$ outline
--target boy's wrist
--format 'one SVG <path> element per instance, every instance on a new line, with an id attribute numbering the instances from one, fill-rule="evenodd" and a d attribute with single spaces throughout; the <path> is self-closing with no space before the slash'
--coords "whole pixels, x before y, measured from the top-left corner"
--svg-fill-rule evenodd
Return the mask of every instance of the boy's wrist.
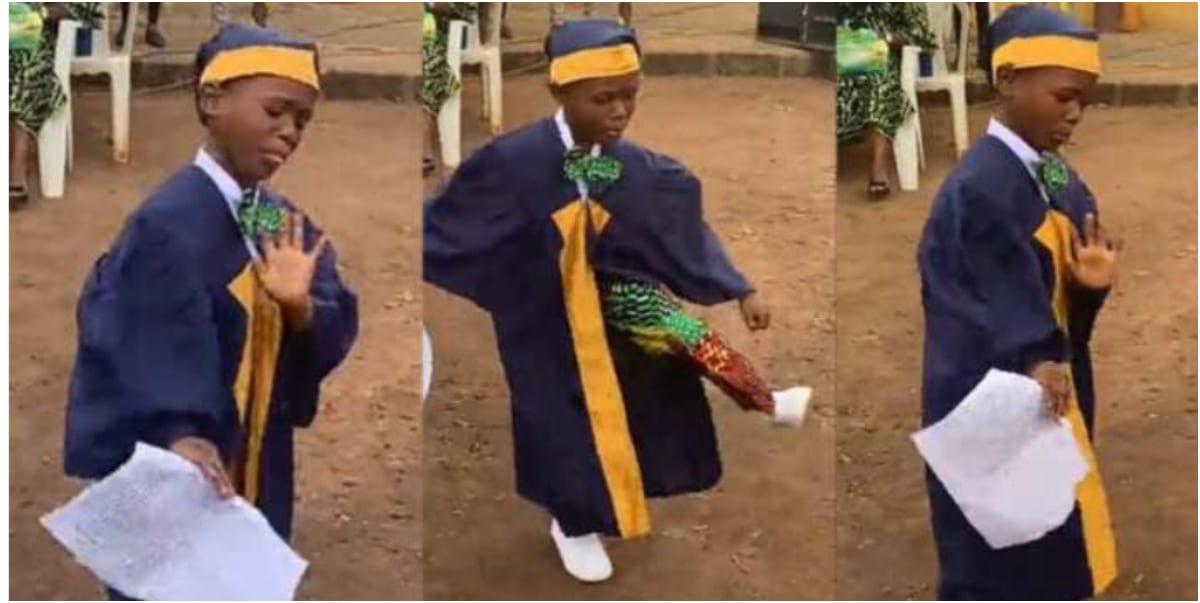
<path id="1" fill-rule="evenodd" d="M 302 299 L 280 304 L 285 323 L 292 332 L 304 332 L 310 330 L 313 320 L 314 308 L 311 296 L 306 296 Z"/>

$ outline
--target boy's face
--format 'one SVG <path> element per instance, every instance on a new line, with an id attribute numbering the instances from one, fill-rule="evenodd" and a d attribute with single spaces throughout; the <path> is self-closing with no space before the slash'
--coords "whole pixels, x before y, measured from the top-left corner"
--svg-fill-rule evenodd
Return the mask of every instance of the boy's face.
<path id="1" fill-rule="evenodd" d="M 202 90 L 201 109 L 208 118 L 207 127 L 211 137 L 228 163 L 233 175 L 242 184 L 256 183 L 268 179 L 282 165 L 300 144 L 304 130 L 311 118 L 317 99 L 317 90 L 290 79 L 272 76 L 253 76 L 232 81 L 223 86 Z"/>
<path id="2" fill-rule="evenodd" d="M 599 144 L 603 146 L 611 145 L 619 140 L 635 112 L 637 95 L 640 83 L 640 72 L 626 75 L 583 80 L 563 86 L 552 86 L 551 90 L 557 102 L 563 107 L 566 118 L 580 144 Z"/>
<path id="3" fill-rule="evenodd" d="M 1075 128 L 1081 120 L 1097 81 L 1096 75 L 1072 69 L 1059 67 L 1048 67 L 1014 70 L 1005 65 L 999 69 L 997 75 L 997 87 L 1005 113 L 1014 128 L 1031 146 L 1040 151 L 1054 151 L 1069 140 Z"/>

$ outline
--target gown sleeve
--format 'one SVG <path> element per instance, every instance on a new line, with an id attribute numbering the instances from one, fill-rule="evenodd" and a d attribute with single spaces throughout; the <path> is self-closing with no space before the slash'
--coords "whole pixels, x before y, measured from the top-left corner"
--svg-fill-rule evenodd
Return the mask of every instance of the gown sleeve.
<path id="1" fill-rule="evenodd" d="M 200 436 L 222 446 L 219 435 L 221 412 L 228 395 L 220 390 L 219 345 L 209 297 L 194 261 L 179 249 L 169 230 L 144 214 L 132 217 L 114 247 L 96 263 L 85 285 L 77 310 L 79 340 L 66 413 L 64 462 L 67 473 L 86 478 L 99 478 L 113 471 L 130 453 L 138 440 L 165 448 L 182 436 Z"/>
<path id="2" fill-rule="evenodd" d="M 941 200 L 929 224 L 921 247 L 919 260 L 927 308 L 955 316 L 958 327 L 983 335 L 988 344 L 984 351 L 987 366 L 1025 375 L 1037 362 L 1066 360 L 1067 343 L 1054 318 L 1050 293 L 1041 277 L 1041 268 L 1035 251 L 1014 220 L 1006 215 L 999 202 L 958 183 L 950 183 L 943 192 L 948 198 Z"/>
<path id="3" fill-rule="evenodd" d="M 522 256 L 530 251 L 524 246 L 539 243 L 521 236 L 533 223 L 522 204 L 520 191 L 515 183 L 512 162 L 504 161 L 495 145 L 489 145 L 473 155 L 458 169 L 447 186 L 425 206 L 423 233 L 423 274 L 426 281 L 452 293 L 461 296 L 490 311 L 519 293 L 508 285 L 507 275 L 519 266 Z"/>
<path id="4" fill-rule="evenodd" d="M 637 219 L 615 220 L 611 236 L 605 236 L 606 260 L 633 276 L 642 275 L 666 286 L 675 294 L 693 303 L 711 305 L 744 298 L 755 290 L 732 263 L 719 239 L 703 218 L 701 186 L 699 181 L 686 167 L 669 157 L 647 152 L 650 174 L 647 194 L 639 206 Z"/>
<path id="5" fill-rule="evenodd" d="M 313 321 L 310 329 L 302 333 L 287 332 L 282 343 L 281 364 L 285 372 L 286 396 L 291 422 L 295 427 L 310 426 L 317 412 L 321 383 L 347 356 L 355 341 L 358 331 L 358 314 L 357 297 L 340 279 L 337 268 L 338 254 L 331 243 L 318 259 L 310 294 L 313 302 Z M 321 231 L 308 222 L 305 247 L 310 248 L 321 235 Z"/>

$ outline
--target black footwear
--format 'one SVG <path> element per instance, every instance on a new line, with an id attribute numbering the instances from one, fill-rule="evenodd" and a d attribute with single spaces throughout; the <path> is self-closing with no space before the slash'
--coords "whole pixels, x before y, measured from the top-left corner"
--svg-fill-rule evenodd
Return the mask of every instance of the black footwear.
<path id="1" fill-rule="evenodd" d="M 890 196 L 891 191 L 890 185 L 884 181 L 871 180 L 868 185 L 868 199 L 878 201 Z"/>
<path id="2" fill-rule="evenodd" d="M 147 45 L 157 49 L 165 48 L 167 44 L 165 37 L 158 28 L 157 26 L 147 26 L 145 34 L 145 41 Z"/>
<path id="3" fill-rule="evenodd" d="M 30 197 L 27 187 L 21 186 L 9 186 L 10 202 L 10 212 L 19 211 L 29 204 Z"/>

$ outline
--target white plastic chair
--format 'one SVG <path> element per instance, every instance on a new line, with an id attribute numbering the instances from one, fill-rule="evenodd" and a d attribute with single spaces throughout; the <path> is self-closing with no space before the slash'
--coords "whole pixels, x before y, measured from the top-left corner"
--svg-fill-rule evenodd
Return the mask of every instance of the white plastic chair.
<path id="1" fill-rule="evenodd" d="M 901 51 L 900 74 L 901 87 L 913 107 L 913 112 L 898 129 L 893 140 L 893 149 L 901 191 L 916 191 L 919 187 L 919 170 L 925 163 L 916 87 L 921 49 L 915 46 L 904 46 Z"/>
<path id="2" fill-rule="evenodd" d="M 113 155 L 115 162 L 126 163 L 129 158 L 131 78 L 131 55 L 134 44 L 134 33 L 137 29 L 137 3 L 130 3 L 121 49 L 112 49 L 109 25 L 109 7 L 115 3 L 105 4 L 104 16 L 99 29 L 93 32 L 91 55 L 75 57 L 70 64 L 72 75 L 104 74 L 109 76 L 111 92 Z"/>
<path id="3" fill-rule="evenodd" d="M 427 330 L 423 328 L 422 339 L 422 401 L 427 400 L 431 385 L 433 370 L 433 364 L 432 343 Z"/>
<path id="4" fill-rule="evenodd" d="M 448 25 L 447 62 L 456 78 L 461 82 L 462 65 L 480 64 L 483 81 L 483 118 L 489 121 L 490 131 L 493 136 L 499 134 L 502 128 L 502 74 L 500 40 L 500 3 L 488 3 L 488 7 L 480 6 L 479 16 L 488 20 L 486 28 L 488 40 L 481 40 L 480 24 L 457 20 L 450 21 Z M 437 118 L 443 164 L 452 171 L 461 161 L 461 87 L 444 103 Z"/>
<path id="5" fill-rule="evenodd" d="M 968 4 L 960 2 L 948 3 L 928 2 L 926 6 L 929 20 L 936 46 L 932 53 L 932 75 L 916 77 L 916 88 L 917 92 L 936 91 L 945 91 L 949 93 L 952 115 L 952 122 L 956 154 L 959 158 L 966 152 L 968 141 L 967 109 L 965 79 L 965 67 L 967 63 L 968 36 L 971 14 Z M 947 60 L 947 47 L 953 47 L 955 59 L 952 69 Z M 954 15 L 955 10 L 959 12 L 959 22 L 956 30 Z"/>
<path id="6" fill-rule="evenodd" d="M 38 134 L 37 148 L 41 194 L 45 198 L 61 198 L 65 191 L 66 174 L 71 163 L 71 134 L 72 112 L 70 72 L 72 59 L 75 50 L 76 36 L 80 23 L 70 20 L 60 20 L 58 24 L 57 39 L 53 69 L 55 76 L 61 84 L 66 101 L 62 107 L 46 120 Z"/>

